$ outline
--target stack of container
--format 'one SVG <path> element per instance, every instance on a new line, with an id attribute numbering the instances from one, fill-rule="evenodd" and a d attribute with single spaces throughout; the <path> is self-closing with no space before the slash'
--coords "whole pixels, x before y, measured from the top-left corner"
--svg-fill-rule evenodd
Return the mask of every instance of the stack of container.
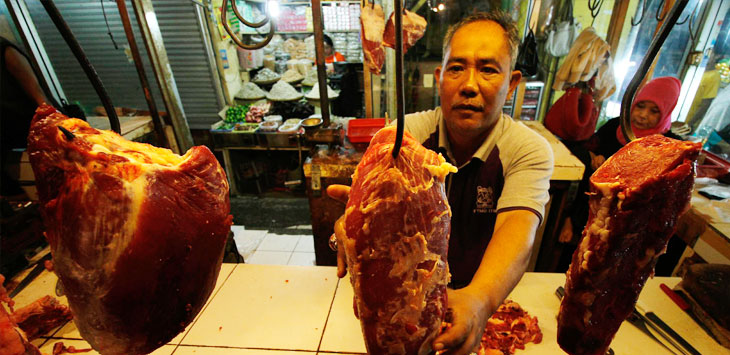
<path id="1" fill-rule="evenodd" d="M 345 52 L 343 52 L 348 62 L 363 62 L 363 56 L 362 49 L 361 40 L 359 32 L 348 32 L 347 35 L 347 47 Z"/>

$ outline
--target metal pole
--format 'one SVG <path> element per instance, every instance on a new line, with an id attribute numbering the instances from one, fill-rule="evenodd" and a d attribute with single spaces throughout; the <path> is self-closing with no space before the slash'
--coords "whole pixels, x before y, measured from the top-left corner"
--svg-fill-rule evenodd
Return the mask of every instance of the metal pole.
<path id="1" fill-rule="evenodd" d="M 635 95 L 645 75 L 646 75 L 663 44 L 668 36 L 672 28 L 678 19 L 689 0 L 680 0 L 675 3 L 660 29 L 657 35 L 652 41 L 647 52 L 628 86 L 626 91 L 622 99 L 621 112 L 621 126 L 622 132 L 627 141 L 632 141 L 636 138 L 631 127 L 630 116 L 632 103 Z"/>
<path id="2" fill-rule="evenodd" d="M 320 104 L 323 123 L 322 128 L 327 128 L 330 123 L 329 100 L 327 94 L 327 85 L 325 65 L 323 34 L 323 27 L 321 1 L 319 0 L 311 0 L 314 33 L 314 37 L 316 64 L 318 77 Z"/>
<path id="3" fill-rule="evenodd" d="M 150 90 L 150 86 L 145 73 L 141 57 L 137 46 L 126 5 L 125 0 L 116 0 L 121 19 L 133 58 L 146 101 L 150 110 L 150 114 L 152 118 L 154 128 L 157 138 L 157 142 L 167 147 L 171 147 L 164 133 L 164 123 L 160 117 Z"/>
<path id="4" fill-rule="evenodd" d="M 396 139 L 393 151 L 393 158 L 397 159 L 402 142 L 404 131 L 404 95 L 403 72 L 403 55 L 402 22 L 403 12 L 401 0 L 395 0 L 394 8 L 395 40 L 395 70 L 396 92 L 396 114 L 397 124 Z"/>

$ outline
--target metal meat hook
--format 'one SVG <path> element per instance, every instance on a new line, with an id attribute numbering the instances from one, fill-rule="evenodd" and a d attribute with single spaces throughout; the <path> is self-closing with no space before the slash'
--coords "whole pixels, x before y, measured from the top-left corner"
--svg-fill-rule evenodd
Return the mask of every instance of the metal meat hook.
<path id="1" fill-rule="evenodd" d="M 397 159 L 402 143 L 404 131 L 404 99 L 403 66 L 403 44 L 402 21 L 403 5 L 400 0 L 394 0 L 394 10 L 395 50 L 395 68 L 396 90 L 396 112 L 397 126 L 395 143 L 392 154 L 394 159 Z"/>
<path id="2" fill-rule="evenodd" d="M 224 0 L 221 9 L 221 21 L 224 28 L 236 45 L 244 49 L 251 50 L 259 49 L 267 45 L 274 36 L 275 30 L 273 21 L 271 21 L 270 30 L 266 37 L 262 42 L 255 44 L 251 44 L 251 45 L 243 43 L 241 39 L 231 30 L 227 20 L 227 8 L 228 0 Z M 245 20 L 238 10 L 235 0 L 231 2 L 232 10 L 239 21 L 249 27 L 258 28 L 263 26 L 270 21 L 268 11 L 265 15 L 264 19 L 257 23 L 253 23 Z"/>
<path id="3" fill-rule="evenodd" d="M 67 24 L 52 0 L 40 0 L 46 11 L 74 55 L 90 81 L 101 101 L 104 107 L 110 122 L 111 129 L 118 134 L 121 134 L 120 122 L 109 96 L 105 89 L 103 84 L 97 73 Z"/>
<path id="4" fill-rule="evenodd" d="M 647 52 L 628 86 L 626 91 L 622 99 L 621 110 L 621 118 L 620 120 L 622 132 L 628 143 L 636 138 L 631 127 L 630 116 L 631 106 L 636 93 L 641 83 L 670 32 L 676 22 L 690 0 L 677 0 L 670 11 L 662 25 L 657 35 L 652 41 Z"/>

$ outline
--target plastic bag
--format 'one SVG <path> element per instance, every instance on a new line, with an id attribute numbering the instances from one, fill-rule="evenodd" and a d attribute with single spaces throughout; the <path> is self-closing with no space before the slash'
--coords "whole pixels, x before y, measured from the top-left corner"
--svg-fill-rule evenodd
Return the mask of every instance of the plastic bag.
<path id="1" fill-rule="evenodd" d="M 565 1 L 565 3 L 558 16 L 559 21 L 553 24 L 548 31 L 546 47 L 549 54 L 556 57 L 561 57 L 568 54 L 572 45 L 580 34 L 581 30 L 580 24 L 575 22 L 573 16 L 573 7 L 572 0 Z"/>
<path id="2" fill-rule="evenodd" d="M 528 77 L 537 74 L 539 60 L 537 50 L 537 43 L 532 29 L 530 29 L 519 48 L 519 51 L 516 63 L 515 69 L 522 72 L 523 76 Z"/>
<path id="3" fill-rule="evenodd" d="M 547 44 L 546 45 L 549 54 L 556 57 L 561 57 L 568 54 L 572 45 L 580 33 L 581 27 L 579 23 L 575 23 L 571 20 L 561 22 L 551 28 L 548 32 Z"/>

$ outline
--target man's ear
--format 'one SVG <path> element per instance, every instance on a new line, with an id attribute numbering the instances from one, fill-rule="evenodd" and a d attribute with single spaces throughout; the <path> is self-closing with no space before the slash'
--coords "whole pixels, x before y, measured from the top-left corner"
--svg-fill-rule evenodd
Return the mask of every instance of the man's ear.
<path id="1" fill-rule="evenodd" d="M 434 77 L 436 86 L 439 93 L 440 95 L 440 88 L 441 70 L 441 66 L 439 66 L 435 68 L 434 73 Z"/>
<path id="2" fill-rule="evenodd" d="M 513 70 L 511 74 L 510 82 L 509 87 L 508 97 L 511 97 L 517 87 L 521 81 L 522 75 L 521 71 L 517 70 Z"/>

